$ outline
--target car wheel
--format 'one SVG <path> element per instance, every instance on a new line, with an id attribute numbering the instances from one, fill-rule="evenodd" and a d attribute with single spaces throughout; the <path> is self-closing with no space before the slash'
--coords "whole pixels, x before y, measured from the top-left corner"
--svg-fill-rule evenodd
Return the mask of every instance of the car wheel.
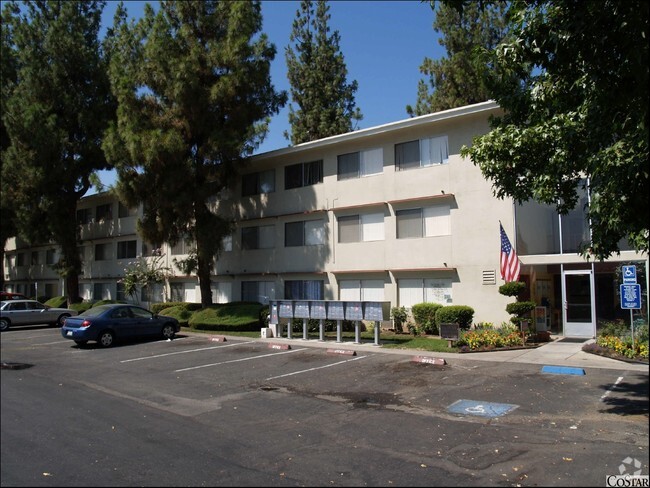
<path id="1" fill-rule="evenodd" d="M 109 330 L 106 330 L 101 332 L 97 340 L 97 342 L 101 347 L 106 348 L 112 346 L 114 342 L 115 337 L 113 332 Z"/>
<path id="2" fill-rule="evenodd" d="M 10 325 L 10 321 L 8 319 L 4 318 L 0 319 L 0 329 L 1 331 L 5 331 L 9 329 Z"/>
<path id="3" fill-rule="evenodd" d="M 164 325 L 162 331 L 162 335 L 164 339 L 173 339 L 175 336 L 175 330 L 173 326 L 169 324 L 165 324 L 167 325 Z"/>
<path id="4" fill-rule="evenodd" d="M 71 314 L 62 314 L 58 319 L 55 325 L 59 327 L 63 327 L 64 324 L 66 319 L 71 316 L 69 315 Z"/>
<path id="5" fill-rule="evenodd" d="M 86 340 L 74 340 L 75 343 L 80 346 L 86 345 L 88 341 Z"/>

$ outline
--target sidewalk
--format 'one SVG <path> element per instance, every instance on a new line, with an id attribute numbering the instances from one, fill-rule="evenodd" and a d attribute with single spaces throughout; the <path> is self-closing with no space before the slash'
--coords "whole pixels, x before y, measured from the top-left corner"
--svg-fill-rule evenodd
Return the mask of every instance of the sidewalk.
<path id="1" fill-rule="evenodd" d="M 422 356 L 445 359 L 449 363 L 455 360 L 472 361 L 505 362 L 535 364 L 543 366 L 553 366 L 608 369 L 645 372 L 649 373 L 649 366 L 645 364 L 625 362 L 581 351 L 584 344 L 594 342 L 594 339 L 587 339 L 583 342 L 561 342 L 557 339 L 553 341 L 536 348 L 489 352 L 465 353 L 447 353 L 406 349 L 381 348 L 381 338 L 378 346 L 371 342 L 364 342 L 358 345 L 349 340 L 338 343 L 331 340 L 322 342 L 314 339 L 305 340 L 301 338 L 260 338 L 255 340 L 272 344 L 289 345 L 293 348 L 298 347 L 309 347 L 346 350 L 403 355 Z"/>

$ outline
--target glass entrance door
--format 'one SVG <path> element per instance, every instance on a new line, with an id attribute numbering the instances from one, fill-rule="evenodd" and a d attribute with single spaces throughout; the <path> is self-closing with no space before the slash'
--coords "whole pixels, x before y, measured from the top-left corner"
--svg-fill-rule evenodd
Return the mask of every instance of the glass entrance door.
<path id="1" fill-rule="evenodd" d="M 563 299 L 563 313 L 564 335 L 567 337 L 595 337 L 596 332 L 595 313 L 595 301 L 593 272 L 590 270 L 568 270 L 563 272 L 563 285 L 562 289 Z"/>

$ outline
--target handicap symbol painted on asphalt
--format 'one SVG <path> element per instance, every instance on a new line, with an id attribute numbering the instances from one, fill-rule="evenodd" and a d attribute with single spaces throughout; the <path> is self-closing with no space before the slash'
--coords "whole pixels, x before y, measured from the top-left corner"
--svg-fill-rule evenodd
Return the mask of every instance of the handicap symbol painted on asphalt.
<path id="1" fill-rule="evenodd" d="M 458 400 L 448 407 L 448 412 L 463 415 L 471 415 L 491 418 L 501 416 L 511 412 L 518 407 L 518 405 L 476 401 L 470 400 Z"/>

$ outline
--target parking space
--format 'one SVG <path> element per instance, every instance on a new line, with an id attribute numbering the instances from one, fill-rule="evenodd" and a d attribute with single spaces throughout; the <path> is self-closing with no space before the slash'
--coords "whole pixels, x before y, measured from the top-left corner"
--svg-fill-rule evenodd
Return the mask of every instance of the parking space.
<path id="1" fill-rule="evenodd" d="M 230 338 L 223 343 L 199 334 L 181 334 L 172 341 L 136 341 L 105 349 L 91 345 L 82 348 L 60 337 L 58 329 L 43 328 L 2 333 L 2 362 L 25 362 L 32 367 L 18 371 L 3 371 L 3 406 L 24 401 L 26 384 L 34 384 L 34 394 L 45 391 L 52 412 L 71 411 L 75 427 L 58 415 L 47 429 L 62 429 L 48 438 L 62 438 L 77 430 L 77 422 L 103 426 L 102 443 L 121 439 L 111 433 L 127 429 L 134 446 L 123 451 L 126 460 L 140 452 L 153 427 L 150 420 L 160 417 L 175 446 L 182 445 L 192 456 L 180 455 L 187 466 L 220 452 L 225 468 L 265 474 L 290 473 L 296 484 L 315 484 L 338 477 L 345 486 L 384 485 L 397 478 L 402 486 L 433 486 L 437 479 L 447 485 L 547 485 L 563 481 L 568 485 L 594 485 L 635 450 L 648 454 L 647 374 L 595 369 L 582 376 L 542 374 L 540 365 L 476 361 L 462 354 L 442 365 L 415 362 L 410 354 L 385 353 L 371 345 L 357 349 L 353 354 L 334 353 L 309 341 L 293 341 L 290 348 L 275 348 L 266 341 Z M 203 483 L 202 476 L 182 483 Z M 345 351 L 345 344 L 336 344 L 336 350 Z M 3 431 L 14 423 L 3 421 Z"/>
<path id="2" fill-rule="evenodd" d="M 584 376 L 544 375 L 538 365 L 496 363 L 472 361 L 460 356 L 441 366 L 414 362 L 411 355 L 383 354 L 374 346 L 350 355 L 331 353 L 345 351 L 345 345 L 337 345 L 337 349 L 310 348 L 310 341 L 297 341 L 287 349 L 272 348 L 269 343 L 241 338 L 218 342 L 207 336 L 181 334 L 172 341 L 133 341 L 105 350 L 91 344 L 81 348 L 60 337 L 57 329 L 32 329 L 5 333 L 2 337 L 3 360 L 18 352 L 22 361 L 31 361 L 41 367 L 53 367 L 71 382 L 82 376 L 85 383 L 117 391 L 134 398 L 151 396 L 151 385 L 156 385 L 155 394 L 200 401 L 208 391 L 213 395 L 239 394 L 243 391 L 272 392 L 306 396 L 353 406 L 405 410 L 424 415 L 462 416 L 464 411 L 470 420 L 483 421 L 486 415 L 480 415 L 480 409 L 490 405 L 505 405 L 509 407 L 491 407 L 488 411 L 499 412 L 503 422 L 524 422 L 534 418 L 557 422 L 607 411 L 607 405 L 619 403 L 626 390 L 613 385 L 623 380 L 618 372 L 594 371 Z M 642 376 L 625 375 L 624 385 L 642 382 Z M 89 371 L 97 371 L 88 382 Z M 465 401 L 469 406 L 458 411 Z"/>

